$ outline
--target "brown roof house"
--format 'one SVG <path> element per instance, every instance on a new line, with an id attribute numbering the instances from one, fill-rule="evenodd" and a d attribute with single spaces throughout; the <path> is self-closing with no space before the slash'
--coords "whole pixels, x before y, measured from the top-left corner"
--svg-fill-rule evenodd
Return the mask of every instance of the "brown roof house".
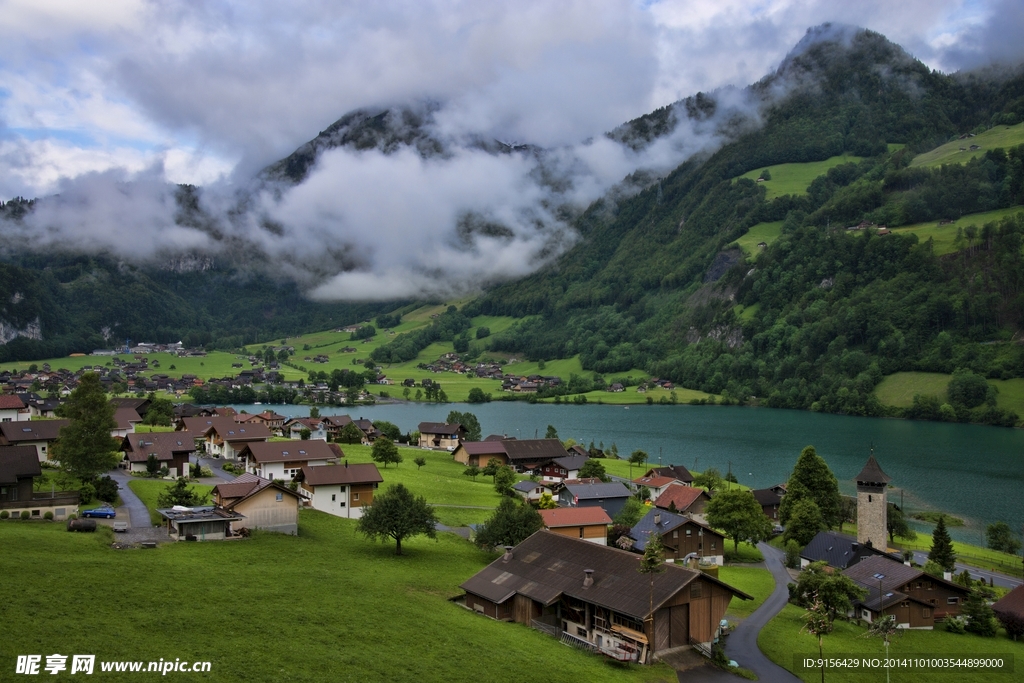
<path id="1" fill-rule="evenodd" d="M 0 423 L 0 446 L 30 446 L 35 447 L 39 463 L 50 461 L 48 450 L 59 437 L 60 428 L 69 424 L 70 420 L 60 419 L 58 420 L 42 420 L 26 422 L 10 422 Z"/>
<path id="2" fill-rule="evenodd" d="M 612 524 L 612 520 L 602 508 L 596 507 L 585 507 L 581 508 L 558 508 L 539 511 L 544 523 L 545 528 L 555 533 L 584 540 L 601 545 L 607 545 L 608 526 Z"/>
<path id="3" fill-rule="evenodd" d="M 551 461 L 565 458 L 568 454 L 563 445 L 558 439 L 509 439 L 501 442 L 505 449 L 508 459 L 508 463 L 519 472 L 531 472 L 542 469 L 544 465 Z"/>
<path id="4" fill-rule="evenodd" d="M 243 423 L 237 423 L 231 416 L 209 418 L 212 422 L 201 434 L 204 440 L 207 453 L 214 456 L 229 459 L 239 459 L 242 451 L 249 444 L 267 441 L 272 435 L 269 429 L 263 424 Z"/>
<path id="5" fill-rule="evenodd" d="M 664 556 L 667 561 L 680 561 L 688 559 L 695 559 L 706 564 L 724 565 L 725 536 L 691 517 L 653 508 L 631 529 L 629 536 L 634 540 L 633 549 L 643 554 L 652 533 L 659 533 L 664 550 Z"/>
<path id="6" fill-rule="evenodd" d="M 674 477 L 657 474 L 649 476 L 645 474 L 632 480 L 635 488 L 646 487 L 650 493 L 650 499 L 655 500 L 673 484 L 683 487 L 686 487 L 685 483 L 680 481 Z"/>
<path id="7" fill-rule="evenodd" d="M 663 493 L 654 500 L 654 506 L 672 512 L 683 513 L 694 515 L 703 515 L 706 505 L 710 500 L 708 493 L 700 488 L 678 484 L 674 484 L 667 487 Z"/>
<path id="8" fill-rule="evenodd" d="M 426 422 L 421 422 L 418 427 L 420 435 L 418 445 L 423 448 L 443 449 L 453 451 L 458 447 L 465 435 L 465 428 L 457 423 L 453 424 Z"/>
<path id="9" fill-rule="evenodd" d="M 483 468 L 492 457 L 498 459 L 504 464 L 508 464 L 508 456 L 505 449 L 503 440 L 487 440 L 478 442 L 462 442 L 453 453 L 453 459 L 457 462 L 468 466 L 473 465 Z"/>
<path id="10" fill-rule="evenodd" d="M 7 422 L 28 421 L 31 417 L 29 409 L 25 402 L 16 395 L 8 394 L 4 394 L 0 396 L 0 422 Z"/>
<path id="11" fill-rule="evenodd" d="M 359 519 L 367 506 L 372 504 L 375 492 L 383 479 L 375 464 L 349 464 L 346 460 L 343 465 L 317 467 L 303 466 L 300 486 L 307 498 L 307 504 L 317 510 L 343 518 Z"/>
<path id="12" fill-rule="evenodd" d="M 128 471 L 136 473 L 147 473 L 149 458 L 153 454 L 158 464 L 158 468 L 167 467 L 168 471 L 167 477 L 172 478 L 187 476 L 191 456 L 196 452 L 195 441 L 185 432 L 165 432 L 163 433 L 130 433 L 123 439 L 121 449 L 124 454 L 123 465 Z"/>
<path id="13" fill-rule="evenodd" d="M 1002 598 L 992 605 L 993 612 L 1006 629 L 1009 635 L 1020 634 L 1024 629 L 1024 585 L 1019 585 Z"/>
<path id="14" fill-rule="evenodd" d="M 41 469 L 35 447 L 30 446 L 2 446 L 0 450 L 0 510 L 6 511 L 12 517 L 19 517 L 23 511 L 27 511 L 32 519 L 42 519 L 47 512 L 53 512 L 54 519 L 61 520 L 78 511 L 79 495 L 78 491 L 64 492 L 34 492 L 33 487 L 34 478 L 41 475 Z"/>
<path id="15" fill-rule="evenodd" d="M 750 596 L 702 572 L 668 564 L 664 572 L 648 575 L 638 573 L 640 555 L 547 531 L 540 530 L 462 584 L 465 606 L 497 620 L 513 621 L 537 628 L 571 645 L 625 661 L 650 663 L 653 654 L 697 642 L 710 645 L 719 634 L 719 625 L 733 596 L 750 600 Z"/>
<path id="16" fill-rule="evenodd" d="M 245 516 L 245 522 L 233 522 L 235 527 L 242 526 L 252 529 L 260 529 L 297 536 L 298 530 L 297 522 L 299 505 L 303 496 L 287 487 L 246 472 L 230 482 L 217 485 L 213 488 L 214 502 L 218 507 Z"/>
<path id="17" fill-rule="evenodd" d="M 336 444 L 328 444 L 322 440 L 313 441 L 255 442 L 246 445 L 238 456 L 244 463 L 246 471 L 271 480 L 276 479 L 289 480 L 297 476 L 304 466 L 322 466 L 336 463 L 343 454 Z"/>
<path id="18" fill-rule="evenodd" d="M 958 584 L 928 575 L 921 570 L 883 556 L 874 556 L 865 558 L 841 572 L 869 592 L 864 599 L 855 602 L 853 616 L 870 623 L 883 614 L 895 615 L 897 623 L 903 628 L 932 629 L 936 621 L 959 614 L 963 601 L 969 593 L 968 589 Z"/>

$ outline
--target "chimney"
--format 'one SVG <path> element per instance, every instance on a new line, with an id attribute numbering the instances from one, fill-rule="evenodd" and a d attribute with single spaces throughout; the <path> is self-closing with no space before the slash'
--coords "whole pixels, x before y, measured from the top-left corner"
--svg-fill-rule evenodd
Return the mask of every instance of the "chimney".
<path id="1" fill-rule="evenodd" d="M 593 577 L 594 569 L 584 569 L 586 576 L 583 583 L 583 588 L 589 588 L 594 582 Z"/>
<path id="2" fill-rule="evenodd" d="M 654 523 L 656 526 L 661 524 L 661 517 L 660 513 L 655 513 L 654 518 Z"/>
<path id="3" fill-rule="evenodd" d="M 507 562 L 513 558 L 512 551 L 513 546 L 504 546 L 505 552 L 502 557 L 502 562 Z"/>
<path id="4" fill-rule="evenodd" d="M 345 461 L 345 467 L 348 468 L 349 464 L 347 458 Z"/>
<path id="5" fill-rule="evenodd" d="M 944 571 L 943 574 L 943 579 L 947 581 L 951 581 L 952 579 L 952 572 Z"/>
<path id="6" fill-rule="evenodd" d="M 854 542 L 851 544 L 851 548 L 853 551 L 857 551 L 859 548 L 859 544 L 858 542 Z"/>

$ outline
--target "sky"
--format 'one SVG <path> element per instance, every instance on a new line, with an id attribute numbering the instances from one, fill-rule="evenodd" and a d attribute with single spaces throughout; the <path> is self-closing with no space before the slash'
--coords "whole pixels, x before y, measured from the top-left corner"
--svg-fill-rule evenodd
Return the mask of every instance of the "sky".
<path id="1" fill-rule="evenodd" d="M 35 246 L 76 245 L 145 259 L 170 250 L 213 250 L 209 235 L 175 225 L 167 183 L 189 183 L 206 187 L 208 210 L 226 209 L 228 198 L 264 166 L 289 154 L 347 112 L 360 107 L 385 107 L 427 100 L 444 102 L 437 132 L 455 139 L 467 133 L 567 150 L 565 164 L 583 170 L 569 200 L 586 204 L 642 163 L 670 165 L 712 142 L 699 130 L 653 159 L 637 159 L 593 141 L 619 124 L 693 93 L 749 84 L 771 72 L 810 27 L 829 21 L 877 30 L 935 69 L 948 72 L 996 63 L 1018 63 L 1024 55 L 1024 3 L 1010 0 L 927 0 L 839 2 L 820 0 L 576 0 L 335 2 L 312 0 L 167 3 L 139 0 L 87 3 L 53 0 L 0 0 L 0 198 L 61 196 L 35 222 Z M 316 261 L 310 291 L 323 298 L 375 298 L 456 291 L 468 282 L 521 276 L 572 243 L 573 233 L 544 211 L 546 197 L 519 158 L 500 163 L 458 145 L 447 162 L 426 163 L 414 155 L 326 154 L 305 184 L 276 198 L 261 197 L 256 213 L 233 227 L 239 238 L 268 254 L 301 243 L 279 268 L 288 277 L 303 278 L 304 262 Z M 511 224 L 512 238 L 459 242 L 456 224 L 469 212 Z M 452 278 L 439 274 L 438 266 L 456 252 L 464 261 Z M 282 223 L 283 237 L 258 230 L 268 218 Z"/>

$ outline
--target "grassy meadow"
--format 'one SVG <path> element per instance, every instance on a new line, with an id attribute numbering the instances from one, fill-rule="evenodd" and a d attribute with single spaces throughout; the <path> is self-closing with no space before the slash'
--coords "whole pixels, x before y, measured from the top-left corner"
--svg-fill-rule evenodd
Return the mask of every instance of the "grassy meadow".
<path id="1" fill-rule="evenodd" d="M 738 177 L 756 180 L 766 167 L 769 171 L 772 179 L 761 183 L 766 189 L 766 199 L 770 201 L 775 198 L 787 195 L 800 195 L 806 192 L 812 181 L 819 176 L 827 173 L 829 169 L 845 163 L 861 161 L 861 157 L 845 154 L 832 157 L 824 161 L 801 163 L 787 163 L 757 168 Z"/>
<path id="2" fill-rule="evenodd" d="M 987 223 L 998 222 L 1004 218 L 1018 214 L 1024 211 L 1024 207 L 1016 206 L 986 212 L 966 215 L 960 217 L 950 224 L 940 225 L 938 221 L 933 221 L 894 228 L 894 232 L 904 234 L 914 234 L 918 236 L 920 243 L 932 238 L 934 253 L 939 256 L 955 252 L 967 246 L 965 238 L 963 245 L 956 245 L 957 231 L 972 225 L 979 229 Z"/>
<path id="3" fill-rule="evenodd" d="M 501 623 L 476 615 L 447 600 L 462 593 L 457 586 L 494 558 L 452 534 L 439 534 L 436 541 L 419 537 L 403 542 L 403 556 L 395 557 L 393 544 L 372 543 L 355 533 L 355 523 L 314 511 L 301 511 L 299 537 L 257 532 L 250 540 L 201 543 L 168 543 L 154 550 L 113 550 L 114 534 L 104 527 L 94 534 L 69 534 L 60 523 L 0 521 L 0 545 L 17 551 L 0 553 L 0 572 L 13 587 L 4 599 L 4 642 L 0 668 L 13 673 L 17 654 L 96 654 L 96 681 L 137 680 L 138 674 L 99 673 L 99 662 L 113 660 L 166 660 L 211 661 L 211 671 L 177 678 L 219 682 L 420 681 L 521 681 L 542 670 L 544 681 L 613 683 L 677 680 L 666 666 L 619 666 L 607 659 L 566 647 L 551 637 L 521 625 Z"/>
<path id="4" fill-rule="evenodd" d="M 959 635 L 947 632 L 940 627 L 935 630 L 904 630 L 890 645 L 889 655 L 894 658 L 919 656 L 960 657 L 1012 656 L 1017 659 L 1014 671 L 1019 671 L 1019 662 L 1024 661 L 1024 641 L 1010 641 L 1001 628 L 997 637 L 985 638 L 970 634 Z M 761 632 L 758 639 L 759 648 L 771 659 L 808 683 L 815 683 L 821 679 L 820 669 L 796 669 L 794 658 L 798 656 L 818 657 L 817 638 L 803 631 L 804 609 L 788 604 Z M 837 620 L 833 633 L 823 637 L 824 657 L 886 657 L 882 639 L 865 637 L 867 629 L 860 624 Z M 975 683 L 1007 683 L 1020 675 L 1003 671 L 939 672 L 890 669 L 892 683 L 960 680 Z M 831 669 L 826 671 L 826 680 L 832 683 L 861 683 L 868 680 L 885 680 L 885 669 Z"/>
<path id="5" fill-rule="evenodd" d="M 763 604 L 773 591 L 775 586 L 774 579 L 769 570 L 759 567 L 725 566 L 720 568 L 718 578 L 730 585 L 754 597 L 753 600 L 732 599 L 725 617 L 731 621 L 740 620 L 747 617 Z"/>
<path id="6" fill-rule="evenodd" d="M 946 388 L 952 376 L 948 374 L 919 372 L 899 372 L 885 377 L 876 387 L 874 391 L 881 404 L 898 407 L 907 407 L 912 406 L 914 394 L 937 396 L 943 402 L 947 397 Z M 1024 379 L 1016 378 L 1008 380 L 988 380 L 998 391 L 996 399 L 997 408 L 1014 411 L 1024 417 Z"/>
<path id="7" fill-rule="evenodd" d="M 928 152 L 916 156 L 911 163 L 911 167 L 930 167 L 937 168 L 944 164 L 964 163 L 975 157 L 982 157 L 987 151 L 998 148 L 1007 149 L 1024 143 L 1024 123 L 1012 126 L 998 125 L 971 138 L 952 140 Z M 971 145 L 977 145 L 981 149 L 974 151 L 968 150 Z M 960 152 L 960 147 L 968 148 L 967 151 Z"/>
<path id="8" fill-rule="evenodd" d="M 156 479 L 133 478 L 128 484 L 130 488 L 148 508 L 153 525 L 159 525 L 163 523 L 163 518 L 156 512 L 158 496 L 175 482 L 170 480 Z M 200 494 L 210 494 L 214 486 L 196 483 L 189 486 L 190 489 Z"/>
<path id="9" fill-rule="evenodd" d="M 759 223 L 751 227 L 743 236 L 738 239 L 736 243 L 744 253 L 748 261 L 753 261 L 761 250 L 757 245 L 762 242 L 770 245 L 780 237 L 782 228 L 783 221 L 775 221 L 773 222 L 765 222 Z"/>

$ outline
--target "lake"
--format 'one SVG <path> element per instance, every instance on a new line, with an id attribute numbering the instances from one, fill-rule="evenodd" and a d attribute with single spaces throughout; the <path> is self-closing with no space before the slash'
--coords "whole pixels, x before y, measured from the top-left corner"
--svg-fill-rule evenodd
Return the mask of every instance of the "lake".
<path id="1" fill-rule="evenodd" d="M 854 494 L 853 478 L 862 468 L 873 444 L 880 465 L 893 480 L 890 500 L 899 503 L 901 496 L 907 511 L 940 510 L 964 519 L 966 527 L 949 529 L 957 540 L 984 545 L 984 525 L 1003 520 L 1019 533 L 1024 523 L 1024 430 L 970 425 L 842 416 L 779 409 L 712 406 L 634 406 L 529 404 L 521 402 L 494 402 L 486 404 L 456 404 L 434 405 L 410 403 L 372 406 L 322 408 L 322 414 L 343 414 L 393 422 L 404 432 L 415 430 L 420 421 L 443 422 L 450 410 L 469 411 L 478 416 L 484 435 L 499 433 L 520 438 L 543 437 L 548 424 L 555 426 L 561 439 L 572 438 L 586 446 L 592 441 L 608 448 L 615 442 L 622 457 L 639 448 L 649 453 L 651 463 L 680 464 L 699 471 L 712 466 L 725 473 L 731 468 L 741 483 L 758 489 L 786 481 L 802 448 L 812 444 L 831 467 L 844 494 Z M 236 406 L 251 413 L 269 409 L 288 416 L 308 416 L 309 406 L 286 405 Z M 930 534 L 930 525 L 917 525 L 918 531 Z"/>

